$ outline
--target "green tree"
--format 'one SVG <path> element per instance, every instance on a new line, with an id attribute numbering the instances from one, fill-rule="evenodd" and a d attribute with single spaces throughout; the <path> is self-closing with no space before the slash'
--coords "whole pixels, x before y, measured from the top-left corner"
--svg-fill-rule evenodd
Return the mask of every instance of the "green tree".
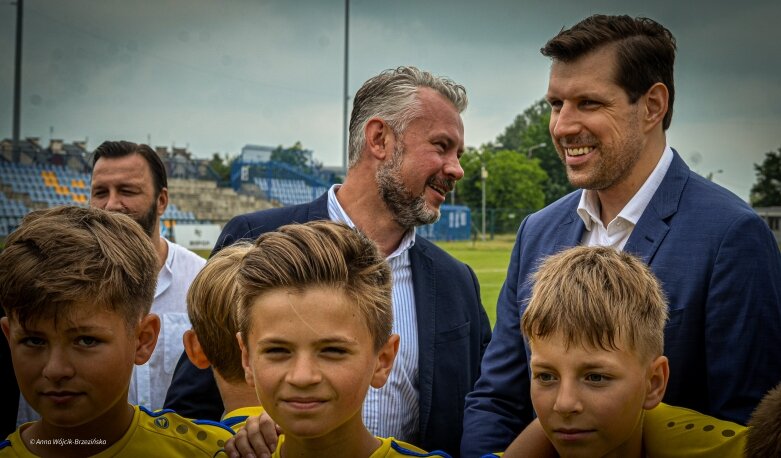
<path id="1" fill-rule="evenodd" d="M 767 152 L 764 161 L 760 164 L 754 164 L 757 179 L 756 183 L 752 186 L 750 194 L 750 199 L 752 206 L 758 207 L 781 206 L 781 147 L 775 152 Z"/>
<path id="2" fill-rule="evenodd" d="M 538 159 L 540 167 L 547 173 L 548 178 L 544 185 L 545 205 L 552 202 L 574 190 L 567 178 L 565 169 L 552 143 L 549 132 L 550 112 L 550 105 L 542 98 L 516 117 L 512 124 L 506 127 L 503 133 L 497 136 L 496 142 L 504 148 L 516 151 L 521 154 L 528 155 L 531 149 L 532 157 Z M 545 146 L 540 147 L 536 146 L 544 143 Z"/>
<path id="3" fill-rule="evenodd" d="M 322 163 L 313 159 L 313 152 L 303 148 L 302 143 L 298 141 L 293 145 L 287 148 L 280 145 L 272 151 L 270 158 L 273 161 L 281 162 L 292 166 L 306 173 L 315 174 L 322 169 Z"/>
<path id="4" fill-rule="evenodd" d="M 230 180 L 231 164 L 235 158 L 230 158 L 227 154 L 224 156 L 219 155 L 221 154 L 214 152 L 212 158 L 209 163 L 210 168 L 218 175 L 221 181 L 226 181 Z"/>
<path id="5" fill-rule="evenodd" d="M 540 167 L 538 159 L 529 159 L 524 155 L 508 149 L 497 150 L 492 144 L 482 146 L 481 151 L 470 147 L 461 158 L 461 164 L 465 174 L 463 179 L 457 183 L 457 201 L 468 206 L 478 215 L 482 208 L 482 191 L 484 182 L 486 187 L 486 208 L 505 210 L 497 213 L 494 220 L 496 227 L 515 230 L 520 222 L 520 213 L 536 211 L 545 205 L 544 184 L 548 178 L 546 172 Z M 481 179 L 481 169 L 484 164 L 488 176 L 485 182 Z"/>

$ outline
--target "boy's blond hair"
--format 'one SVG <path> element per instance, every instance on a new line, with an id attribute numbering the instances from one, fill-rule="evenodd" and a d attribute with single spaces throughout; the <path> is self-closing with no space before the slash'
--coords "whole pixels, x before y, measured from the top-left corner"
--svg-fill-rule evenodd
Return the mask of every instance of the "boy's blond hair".
<path id="1" fill-rule="evenodd" d="M 309 288 L 322 287 L 335 288 L 346 295 L 365 318 L 370 332 L 374 340 L 374 348 L 377 352 L 389 339 L 392 330 L 391 275 L 389 265 L 379 253 L 374 243 L 363 234 L 342 224 L 325 221 L 317 221 L 304 224 L 292 224 L 262 235 L 257 239 L 255 248 L 245 255 L 237 277 L 243 294 L 237 312 L 237 321 L 245 346 L 252 326 L 251 312 L 253 305 L 258 298 L 273 290 L 284 289 L 300 294 Z"/>
<path id="2" fill-rule="evenodd" d="M 158 259 L 151 241 L 139 224 L 126 215 L 93 208 L 69 207 L 57 207 L 49 209 L 31 212 L 24 218 L 20 227 L 8 237 L 5 248 L 0 255 L 0 304 L 9 318 L 14 318 L 25 328 L 32 321 L 43 319 L 54 321 L 55 327 L 59 318 L 67 318 L 70 308 L 81 302 L 97 304 L 121 315 L 130 329 L 143 316 L 149 313 L 154 298 L 158 269 Z"/>
<path id="3" fill-rule="evenodd" d="M 244 372 L 241 361 L 241 352 L 236 340 L 237 325 L 235 309 L 240 299 L 240 294 L 236 276 L 244 256 L 253 246 L 249 243 L 237 243 L 222 249 L 211 258 L 197 275 L 191 284 L 187 296 L 187 310 L 190 321 L 204 354 L 213 368 L 227 381 L 233 383 L 244 383 Z"/>
<path id="4" fill-rule="evenodd" d="M 532 278 L 534 282 L 530 301 L 523 315 L 521 324 L 523 333 L 530 341 L 551 336 L 560 332 L 566 340 L 567 346 L 578 345 L 607 350 L 617 350 L 619 340 L 642 357 L 649 359 L 662 355 L 663 349 L 664 326 L 667 318 L 667 304 L 659 282 L 644 262 L 631 255 L 606 247 L 590 247 L 580 246 L 563 251 L 544 260 Z"/>

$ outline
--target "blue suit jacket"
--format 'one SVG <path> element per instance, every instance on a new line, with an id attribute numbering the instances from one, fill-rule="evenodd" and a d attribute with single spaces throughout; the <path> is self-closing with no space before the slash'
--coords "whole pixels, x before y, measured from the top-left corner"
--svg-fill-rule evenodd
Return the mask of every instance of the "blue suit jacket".
<path id="1" fill-rule="evenodd" d="M 669 318 L 665 330 L 665 352 L 670 362 L 670 377 L 664 402 L 693 409 L 720 418 L 744 423 L 765 392 L 781 380 L 781 362 L 778 350 L 781 346 L 781 258 L 775 239 L 767 226 L 750 207 L 728 191 L 692 173 L 676 152 L 671 166 L 627 242 L 625 250 L 641 257 L 658 277 L 669 301 Z M 530 294 L 529 278 L 542 258 L 581 243 L 585 226 L 576 211 L 582 191 L 576 191 L 525 219 L 519 229 L 506 280 L 499 297 L 493 338 L 483 359 L 481 376 L 473 392 L 467 396 L 462 456 L 478 456 L 481 452 L 502 451 L 534 416 L 529 394 L 528 352 L 520 331 L 520 319 Z"/>
<path id="2" fill-rule="evenodd" d="M 417 237 L 410 254 L 418 327 L 419 365 L 419 446 L 427 450 L 441 449 L 456 455 L 459 449 L 465 396 L 473 387 L 479 375 L 481 359 L 490 338 L 490 324 L 480 301 L 478 282 L 471 268 L 455 259 L 422 237 Z M 187 417 L 219 419 L 224 409 L 209 369 L 200 371 L 183 355 L 178 364 L 166 398 L 165 407 L 170 408 Z M 327 193 L 311 203 L 290 207 L 272 209 L 234 217 L 225 227 L 215 247 L 216 251 L 241 239 L 254 239 L 285 224 L 328 219 Z"/>

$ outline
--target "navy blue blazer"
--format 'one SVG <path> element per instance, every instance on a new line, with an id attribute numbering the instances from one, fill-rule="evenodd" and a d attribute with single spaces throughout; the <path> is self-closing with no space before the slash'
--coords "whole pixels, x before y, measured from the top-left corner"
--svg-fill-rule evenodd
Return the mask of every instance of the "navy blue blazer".
<path id="1" fill-rule="evenodd" d="M 471 391 L 479 375 L 481 359 L 491 335 L 490 324 L 480 300 L 478 282 L 471 268 L 455 259 L 426 239 L 417 236 L 414 246 L 409 249 L 418 325 L 419 367 L 419 446 L 427 450 L 439 449 L 457 455 L 460 442 L 465 395 Z M 187 417 L 218 419 L 224 410 L 210 370 L 199 370 L 183 355 L 178 364 L 166 398 L 165 407 L 170 408 Z M 253 239 L 286 224 L 328 219 L 327 193 L 309 204 L 265 210 L 235 217 L 225 226 L 213 252 L 242 239 Z"/>
<path id="2" fill-rule="evenodd" d="M 671 166 L 627 242 L 625 250 L 641 257 L 658 277 L 669 301 L 669 318 L 665 330 L 665 352 L 670 362 L 670 376 L 664 402 L 693 409 L 719 418 L 744 423 L 765 392 L 781 381 L 781 362 L 778 350 L 781 345 L 781 256 L 774 237 L 767 226 L 750 207 L 730 192 L 691 172 L 676 152 Z M 463 456 L 478 456 L 482 453 L 503 450 L 534 416 L 529 394 L 528 351 L 520 332 L 520 319 L 530 294 L 529 277 L 541 259 L 564 249 L 580 244 L 585 228 L 576 211 L 582 191 L 576 191 L 525 219 L 519 228 L 506 280 L 499 297 L 493 338 L 483 359 L 481 376 L 473 392 L 467 396 L 462 451 Z"/>

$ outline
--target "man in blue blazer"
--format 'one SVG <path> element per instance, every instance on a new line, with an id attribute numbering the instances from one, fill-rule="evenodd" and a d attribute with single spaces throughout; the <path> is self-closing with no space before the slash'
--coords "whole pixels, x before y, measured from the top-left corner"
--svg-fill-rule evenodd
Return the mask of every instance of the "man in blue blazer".
<path id="1" fill-rule="evenodd" d="M 324 219 L 339 221 L 358 228 L 373 240 L 388 258 L 393 277 L 394 332 L 401 334 L 401 346 L 389 382 L 384 389 L 370 391 L 363 409 L 364 421 L 373 433 L 380 436 L 392 436 L 430 450 L 438 449 L 457 454 L 459 448 L 465 396 L 472 388 L 479 374 L 480 360 L 490 338 L 490 325 L 480 300 L 478 283 L 472 270 L 427 240 L 415 236 L 415 226 L 432 223 L 439 217 L 439 207 L 463 173 L 458 161 L 463 151 L 463 125 L 459 114 L 466 106 L 466 94 L 462 86 L 410 66 L 386 71 L 366 82 L 356 95 L 350 125 L 350 165 L 344 184 L 334 186 L 325 194 L 311 203 L 285 208 L 272 209 L 235 217 L 224 228 L 214 251 L 242 239 L 254 239 L 285 224 Z M 214 383 L 209 372 L 199 372 L 184 358 L 180 360 L 165 404 L 186 416 L 204 417 L 208 412 L 197 408 L 208 385 Z M 222 405 L 218 397 L 210 402 L 213 411 L 222 414 Z"/>
<path id="2" fill-rule="evenodd" d="M 466 403 L 462 456 L 471 456 L 503 450 L 535 415 L 529 397 L 530 384 L 538 383 L 528 368 L 529 350 L 522 337 L 519 322 L 530 294 L 529 278 L 542 258 L 574 245 L 607 245 L 636 254 L 648 263 L 661 282 L 669 301 L 669 319 L 665 331 L 665 352 L 670 362 L 670 378 L 664 401 L 744 424 L 764 393 L 781 380 L 781 362 L 777 348 L 781 348 L 781 255 L 770 229 L 745 203 L 728 191 L 690 171 L 677 153 L 667 146 L 665 132 L 670 124 L 674 94 L 673 75 L 675 40 L 668 30 L 650 19 L 621 16 L 593 16 L 552 38 L 541 51 L 552 60 L 547 98 L 552 108 L 549 131 L 572 184 L 582 188 L 524 219 L 519 229 L 506 280 L 499 297 L 493 338 L 483 359 L 481 376 Z M 572 428 L 588 430 L 587 412 L 560 412 Z M 584 381 L 592 372 L 610 384 L 610 376 L 594 368 L 584 371 Z"/>

